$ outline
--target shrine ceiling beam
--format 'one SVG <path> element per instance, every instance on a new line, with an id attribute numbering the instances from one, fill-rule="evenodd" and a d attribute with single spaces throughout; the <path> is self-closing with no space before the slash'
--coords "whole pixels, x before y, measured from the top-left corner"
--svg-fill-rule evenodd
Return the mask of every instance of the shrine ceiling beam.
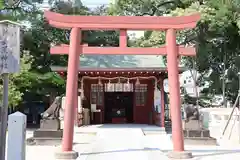
<path id="1" fill-rule="evenodd" d="M 134 30 L 163 30 L 171 28 L 176 29 L 181 29 L 192 28 L 196 27 L 196 23 L 200 18 L 200 14 L 195 14 L 187 16 L 171 17 L 149 16 L 89 16 L 69 15 L 65 15 L 49 11 L 45 11 L 44 14 L 50 25 L 54 26 L 54 27 L 67 29 L 76 28 L 80 28 L 83 30 L 117 30 L 121 29 Z"/>
<path id="2" fill-rule="evenodd" d="M 82 52 L 78 54 L 92 55 L 96 54 L 97 55 L 165 55 L 167 54 L 166 47 L 167 46 L 163 46 L 158 48 L 145 48 L 121 47 L 91 47 L 84 45 L 79 45 L 81 51 Z M 190 47 L 178 46 L 179 54 L 179 55 L 186 56 L 195 56 L 196 54 L 195 48 L 194 47 Z M 51 47 L 50 52 L 52 54 L 68 54 L 69 52 L 69 46 L 67 45 L 59 45 L 61 46 L 57 46 Z"/>

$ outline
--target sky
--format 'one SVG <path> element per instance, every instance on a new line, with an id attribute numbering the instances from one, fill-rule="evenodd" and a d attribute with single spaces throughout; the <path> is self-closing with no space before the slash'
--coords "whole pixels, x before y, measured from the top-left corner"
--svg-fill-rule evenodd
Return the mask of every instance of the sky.
<path id="1" fill-rule="evenodd" d="M 112 1 L 110 0 L 81 0 L 83 4 L 89 7 L 96 7 L 102 5 L 106 5 L 110 3 Z"/>

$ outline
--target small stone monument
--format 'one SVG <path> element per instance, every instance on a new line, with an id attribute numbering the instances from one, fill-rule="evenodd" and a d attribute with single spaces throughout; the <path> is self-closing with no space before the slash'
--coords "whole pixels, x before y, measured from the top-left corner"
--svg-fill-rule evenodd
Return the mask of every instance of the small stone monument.
<path id="1" fill-rule="evenodd" d="M 50 107 L 44 112 L 41 114 L 42 118 L 41 122 L 40 123 L 40 128 L 44 130 L 59 130 L 60 128 L 59 114 L 61 106 L 61 99 L 63 98 L 59 97 L 56 97 L 54 101 Z"/>
<path id="2" fill-rule="evenodd" d="M 54 101 L 50 107 L 43 113 L 41 114 L 42 118 L 41 122 L 40 123 L 40 129 L 34 131 L 33 140 L 34 140 L 36 144 L 41 144 L 60 143 L 63 133 L 62 129 L 60 129 L 60 123 L 59 114 L 61 107 L 62 96 L 60 97 L 56 97 Z"/>
<path id="3" fill-rule="evenodd" d="M 186 117 L 183 122 L 183 129 L 185 129 L 190 130 L 188 129 L 198 130 L 202 129 L 202 126 L 199 118 L 200 118 L 199 112 L 197 107 L 192 105 L 187 105 L 189 106 L 186 106 L 184 110 L 185 112 Z"/>
<path id="4" fill-rule="evenodd" d="M 25 148 L 26 130 L 26 115 L 20 112 L 16 112 L 10 115 L 9 114 L 8 125 L 8 132 L 7 147 L 8 145 L 7 152 L 7 160 L 25 160 Z"/>
<path id="5" fill-rule="evenodd" d="M 183 121 L 183 126 L 184 138 L 186 142 L 197 144 L 205 144 L 203 145 L 210 144 L 216 144 L 216 139 L 210 137 L 210 133 L 209 130 L 204 128 L 203 126 L 203 122 L 199 113 L 198 107 L 197 106 L 189 105 L 184 108 L 184 109 L 186 117 Z"/>

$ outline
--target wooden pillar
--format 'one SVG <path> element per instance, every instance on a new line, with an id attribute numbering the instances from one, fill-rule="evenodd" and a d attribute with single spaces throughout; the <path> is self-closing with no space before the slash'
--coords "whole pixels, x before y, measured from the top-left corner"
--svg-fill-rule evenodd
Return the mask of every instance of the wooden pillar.
<path id="1" fill-rule="evenodd" d="M 164 96 L 165 96 L 164 92 L 163 79 L 161 79 L 160 82 L 160 86 L 161 100 L 161 117 L 160 115 L 161 121 L 161 127 L 165 127 L 165 101 Z"/>
<path id="2" fill-rule="evenodd" d="M 78 66 L 79 60 L 79 50 L 80 38 L 81 38 L 80 34 L 80 29 L 78 28 L 72 28 L 70 35 L 70 43 L 69 54 L 68 63 L 67 74 L 66 97 L 65 107 L 64 116 L 64 127 L 63 134 L 62 147 L 62 151 L 65 152 L 72 151 L 73 143 L 73 142 L 74 122 L 76 105 L 76 83 L 77 79 L 78 69 L 76 66 Z"/>
<path id="3" fill-rule="evenodd" d="M 75 113 L 74 111 L 75 121 L 75 126 L 78 126 L 78 75 L 77 73 L 76 77 L 77 75 L 75 85 L 74 89 L 75 89 L 74 99 Z M 76 63 L 78 64 L 80 63 Z M 78 69 L 78 65 L 77 66 Z"/>
<path id="4" fill-rule="evenodd" d="M 173 29 L 168 29 L 166 35 L 167 56 L 168 77 L 169 83 L 170 103 L 170 108 L 172 123 L 172 131 L 173 149 L 175 152 L 179 152 L 184 151 L 183 131 L 182 126 L 181 112 L 180 93 L 179 75 L 178 70 L 178 56 L 176 42 L 176 31 Z"/>
<path id="5" fill-rule="evenodd" d="M 125 29 L 121 29 L 120 31 L 119 44 L 120 47 L 127 47 L 127 30 Z"/>

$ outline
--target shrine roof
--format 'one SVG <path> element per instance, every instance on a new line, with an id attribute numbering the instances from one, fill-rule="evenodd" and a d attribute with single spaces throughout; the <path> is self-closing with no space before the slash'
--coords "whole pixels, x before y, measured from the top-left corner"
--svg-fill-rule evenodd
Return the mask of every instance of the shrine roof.
<path id="1" fill-rule="evenodd" d="M 79 71 L 128 71 L 132 70 L 137 71 L 148 71 L 152 70 L 159 71 L 166 71 L 167 69 L 164 63 L 163 56 L 149 55 L 85 55 L 80 57 L 80 60 Z M 59 66 L 55 65 L 51 67 L 53 71 L 66 71 L 68 67 L 64 66 Z M 185 70 L 183 66 L 178 69 L 182 70 Z"/>
<path id="2" fill-rule="evenodd" d="M 86 55 L 82 57 L 80 57 L 80 64 L 81 68 L 156 68 L 165 67 L 165 65 L 163 61 L 163 57 L 162 56 L 150 55 Z"/>

